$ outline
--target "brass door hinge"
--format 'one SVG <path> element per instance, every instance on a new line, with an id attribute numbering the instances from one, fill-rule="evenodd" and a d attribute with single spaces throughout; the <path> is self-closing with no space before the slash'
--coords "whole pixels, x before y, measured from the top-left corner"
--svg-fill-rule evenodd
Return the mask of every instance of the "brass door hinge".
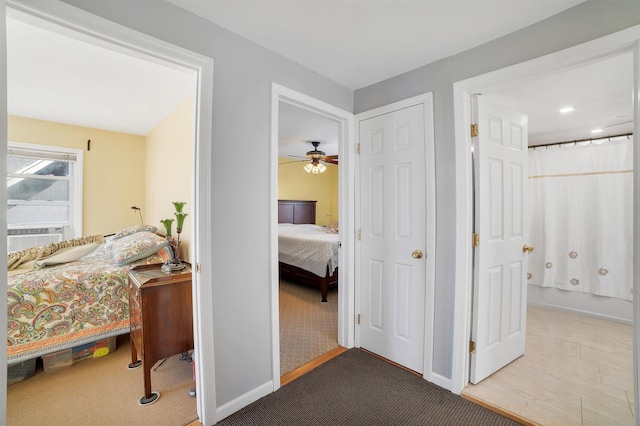
<path id="1" fill-rule="evenodd" d="M 200 273 L 201 269 L 200 263 L 196 263 L 196 272 L 199 273 Z"/>
<path id="2" fill-rule="evenodd" d="M 475 233 L 473 233 L 472 236 L 472 246 L 474 247 L 478 247 L 479 245 L 479 234 Z"/>
<path id="3" fill-rule="evenodd" d="M 359 228 L 357 235 L 357 238 L 360 242 L 362 235 L 361 228 L 360 230 Z"/>
<path id="4" fill-rule="evenodd" d="M 356 151 L 358 155 L 359 153 L 360 155 L 361 145 L 359 142 L 356 147 Z"/>
<path id="5" fill-rule="evenodd" d="M 478 136 L 478 124 L 471 124 L 470 129 L 471 136 L 472 138 Z"/>
<path id="6" fill-rule="evenodd" d="M 359 314 L 357 314 L 357 325 L 360 325 L 361 321 L 361 315 Z"/>
<path id="7" fill-rule="evenodd" d="M 470 341 L 469 344 L 469 353 L 474 354 L 475 354 L 476 350 L 476 343 L 474 341 Z"/>

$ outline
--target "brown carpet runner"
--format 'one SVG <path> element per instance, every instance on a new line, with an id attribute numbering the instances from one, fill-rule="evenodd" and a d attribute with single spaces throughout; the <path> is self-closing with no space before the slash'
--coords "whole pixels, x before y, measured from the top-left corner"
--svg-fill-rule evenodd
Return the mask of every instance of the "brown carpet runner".
<path id="1" fill-rule="evenodd" d="M 517 423 L 424 380 L 411 373 L 358 349 L 351 349 L 296 380 L 223 420 L 217 425 L 311 425 L 457 425 L 519 425 Z"/>

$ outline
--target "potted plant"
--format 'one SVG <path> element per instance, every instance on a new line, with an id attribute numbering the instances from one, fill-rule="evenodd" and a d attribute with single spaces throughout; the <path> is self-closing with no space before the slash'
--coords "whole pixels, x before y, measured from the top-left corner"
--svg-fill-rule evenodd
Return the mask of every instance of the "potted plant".
<path id="1" fill-rule="evenodd" d="M 188 213 L 183 212 L 183 209 L 187 202 L 171 202 L 174 206 L 175 210 L 174 214 L 175 218 L 165 219 L 160 221 L 164 227 L 167 240 L 171 248 L 172 254 L 172 259 L 164 263 L 161 269 L 166 272 L 176 271 L 184 269 L 185 266 L 180 259 L 179 253 L 180 249 L 180 236 L 182 232 L 184 221 Z M 174 220 L 176 223 L 177 240 L 172 237 L 172 227 Z"/>

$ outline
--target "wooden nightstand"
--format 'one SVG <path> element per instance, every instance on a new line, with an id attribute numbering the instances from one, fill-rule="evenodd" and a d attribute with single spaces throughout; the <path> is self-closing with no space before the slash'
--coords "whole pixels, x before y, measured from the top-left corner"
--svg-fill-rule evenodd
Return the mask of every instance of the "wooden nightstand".
<path id="1" fill-rule="evenodd" d="M 159 392 L 152 392 L 150 372 L 157 361 L 193 349 L 192 277 L 190 264 L 185 262 L 184 270 L 167 273 L 160 270 L 161 264 L 149 265 L 141 265 L 133 268 L 128 272 L 129 280 L 130 332 L 132 361 L 128 368 L 144 367 L 144 394 L 139 401 L 139 405 L 147 405 L 156 401 L 160 396 Z"/>

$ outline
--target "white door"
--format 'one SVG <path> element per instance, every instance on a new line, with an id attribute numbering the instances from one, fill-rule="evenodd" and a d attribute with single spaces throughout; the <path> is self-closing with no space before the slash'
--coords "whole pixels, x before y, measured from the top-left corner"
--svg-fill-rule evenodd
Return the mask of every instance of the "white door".
<path id="1" fill-rule="evenodd" d="M 423 105 L 416 105 L 359 121 L 360 149 L 360 268 L 361 279 L 360 318 L 360 346 L 412 370 L 422 373 L 424 362 L 424 329 L 426 272 L 425 185 L 425 126 Z"/>
<path id="2" fill-rule="evenodd" d="M 475 232 L 477 239 L 474 255 L 474 268 L 472 342 L 475 342 L 475 351 L 471 350 L 470 371 L 470 382 L 477 383 L 525 353 L 526 329 L 526 298 L 527 294 L 526 265 L 528 205 L 528 157 L 527 119 L 526 115 L 510 111 L 481 96 L 474 96 L 472 110 L 476 114 L 477 135 L 474 139 L 475 195 Z"/>

